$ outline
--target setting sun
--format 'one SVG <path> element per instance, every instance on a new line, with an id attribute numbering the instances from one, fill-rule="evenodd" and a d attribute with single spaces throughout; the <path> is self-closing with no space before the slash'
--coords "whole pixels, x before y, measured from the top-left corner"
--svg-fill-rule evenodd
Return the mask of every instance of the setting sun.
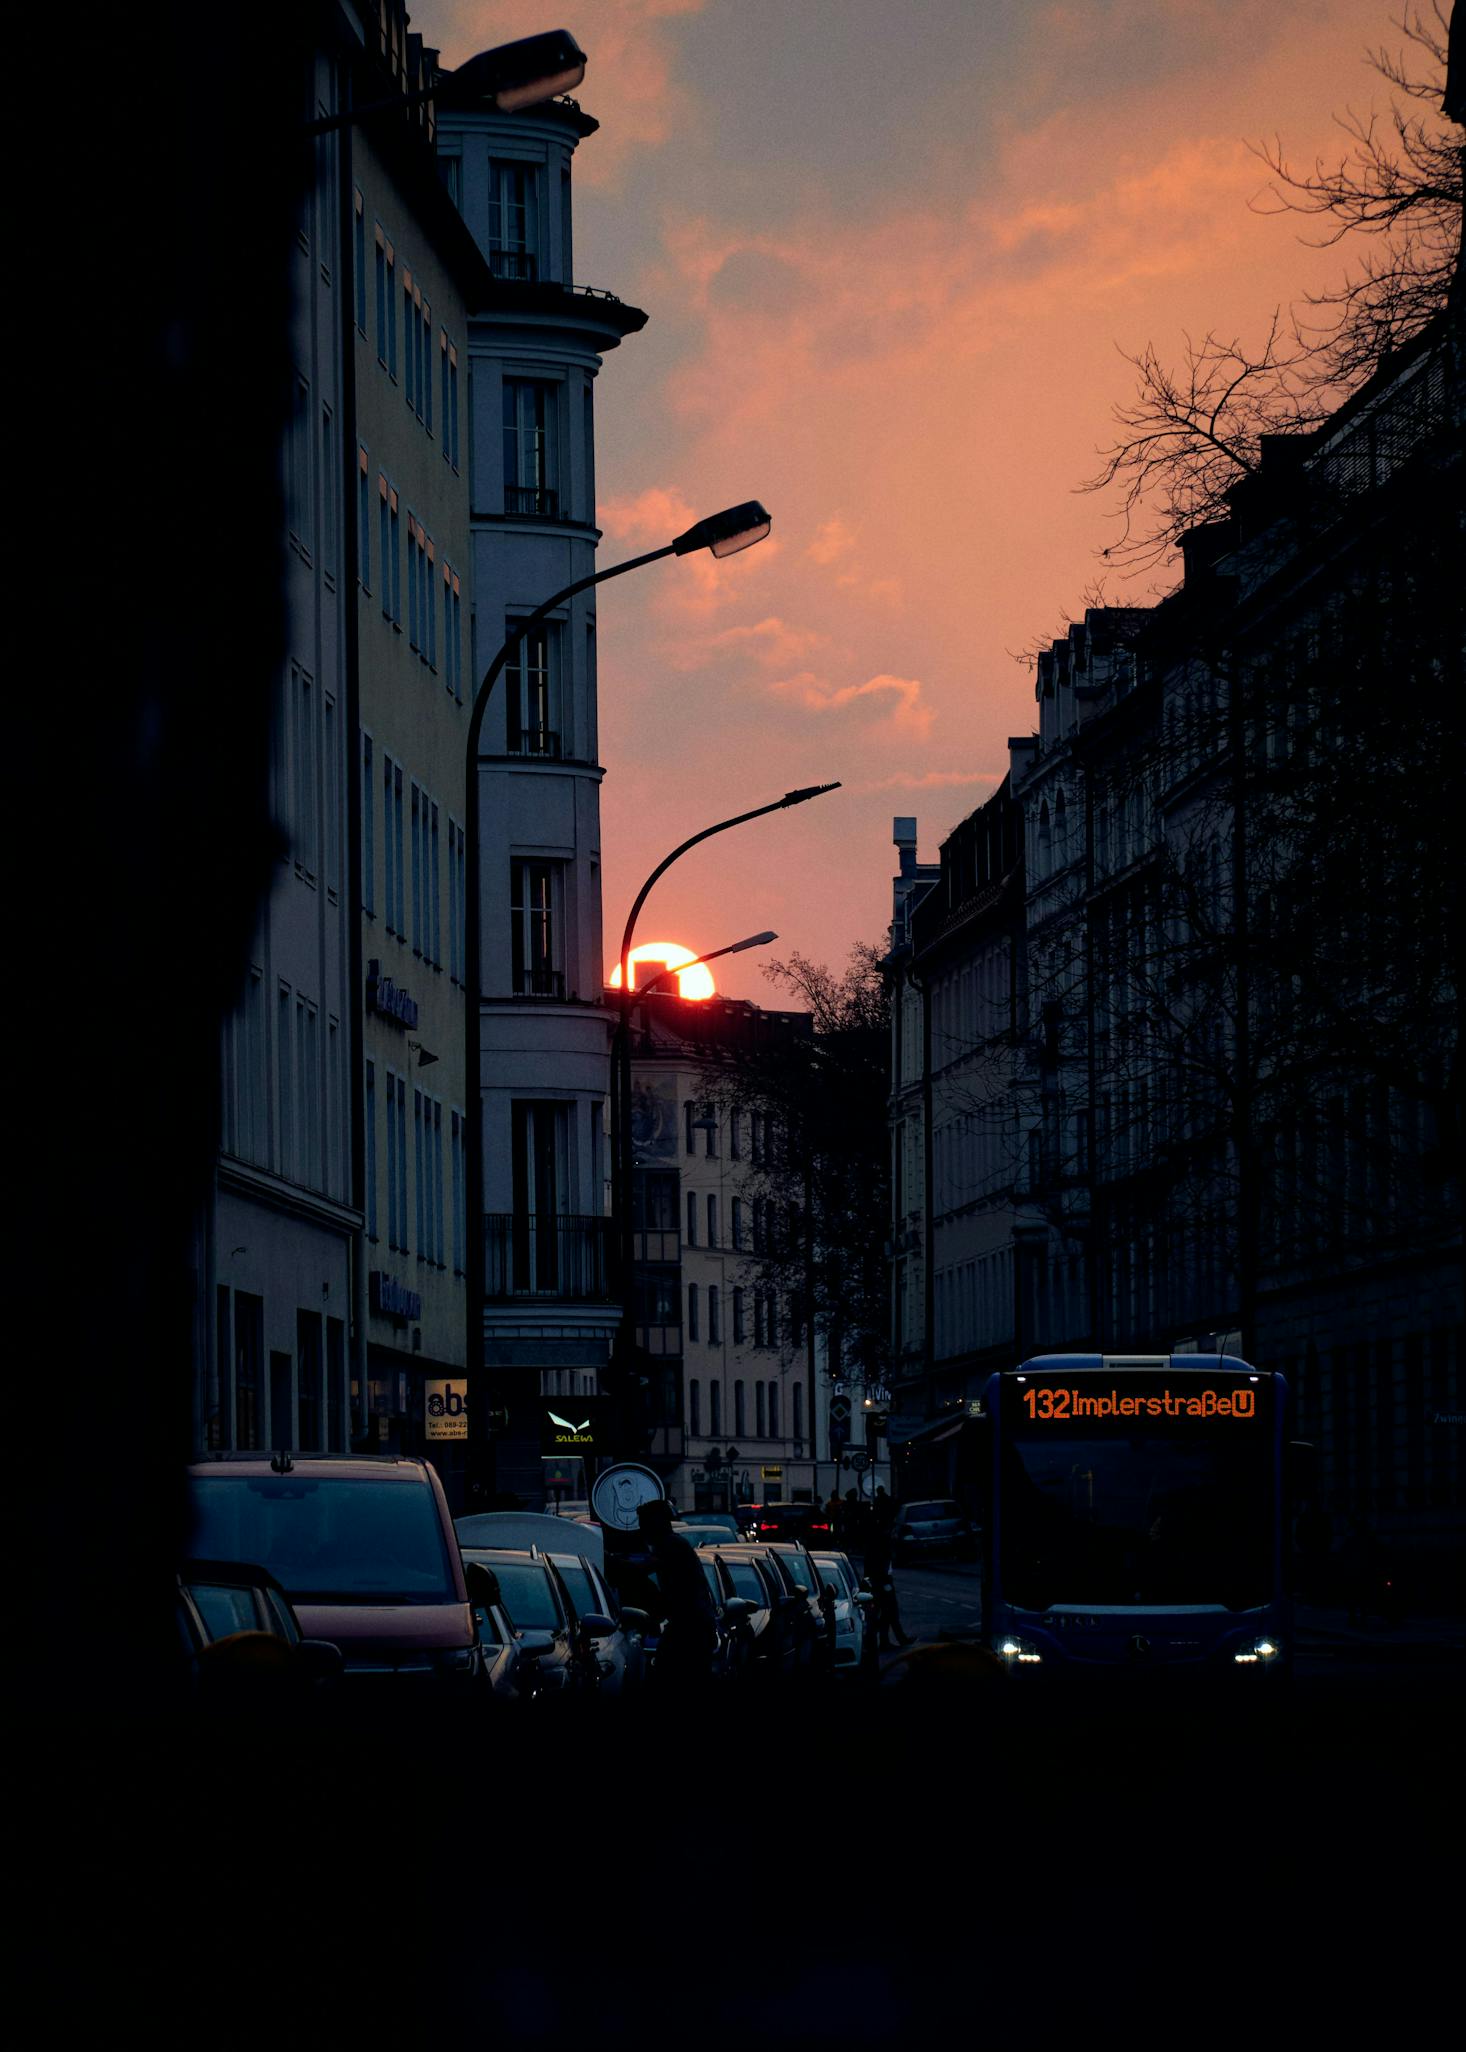
<path id="1" fill-rule="evenodd" d="M 677 994 L 685 1000 L 704 1000 L 715 994 L 716 986 L 710 969 L 699 961 L 691 950 L 674 943 L 654 941 L 637 945 L 630 954 L 631 988 L 635 990 L 638 984 L 638 966 L 644 964 L 653 965 L 652 973 L 666 969 L 680 970 L 676 980 Z M 621 970 L 618 962 L 612 969 L 609 980 L 611 987 L 621 988 Z M 682 966 L 697 963 L 692 969 Z M 671 989 L 670 981 L 663 988 Z"/>

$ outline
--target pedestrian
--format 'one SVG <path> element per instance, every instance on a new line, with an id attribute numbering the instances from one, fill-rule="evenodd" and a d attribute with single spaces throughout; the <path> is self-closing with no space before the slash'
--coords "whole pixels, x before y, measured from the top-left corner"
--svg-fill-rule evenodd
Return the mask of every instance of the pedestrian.
<path id="1" fill-rule="evenodd" d="M 826 1507 L 826 1516 L 830 1524 L 834 1549 L 846 1552 L 848 1535 L 844 1509 L 837 1492 L 832 1492 Z"/>
<path id="2" fill-rule="evenodd" d="M 895 1522 L 895 1507 L 884 1486 L 877 1486 L 872 1511 L 873 1524 L 880 1530 L 888 1534 Z"/>
<path id="3" fill-rule="evenodd" d="M 889 1535 L 876 1529 L 870 1536 L 865 1557 L 866 1578 L 874 1597 L 872 1621 L 878 1651 L 890 1650 L 893 1637 L 898 1646 L 904 1647 L 912 1643 L 901 1623 L 892 1570 L 892 1551 Z"/>
<path id="4" fill-rule="evenodd" d="M 692 1690 L 710 1680 L 717 1635 L 711 1592 L 694 1547 L 672 1528 L 672 1512 L 665 1500 L 656 1499 L 638 1506 L 638 1526 L 649 1551 L 663 1623 L 652 1671 L 652 1680 L 659 1689 Z"/>

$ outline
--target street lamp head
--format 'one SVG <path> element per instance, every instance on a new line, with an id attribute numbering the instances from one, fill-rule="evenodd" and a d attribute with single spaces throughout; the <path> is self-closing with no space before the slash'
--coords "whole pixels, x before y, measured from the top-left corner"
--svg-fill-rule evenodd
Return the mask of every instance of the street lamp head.
<path id="1" fill-rule="evenodd" d="M 765 931 L 731 945 L 721 952 L 740 952 L 772 943 L 779 938 L 775 931 Z"/>
<path id="2" fill-rule="evenodd" d="M 499 111 L 509 113 L 543 102 L 578 85 L 584 77 L 587 59 L 573 36 L 564 30 L 543 32 L 481 52 L 442 77 L 437 95 L 440 106 L 462 105 L 492 97 Z"/>
<path id="3" fill-rule="evenodd" d="M 831 783 L 796 789 L 786 793 L 779 803 L 782 807 L 792 807 L 842 787 L 838 780 Z"/>
<path id="4" fill-rule="evenodd" d="M 771 530 L 771 516 L 758 501 L 749 501 L 697 522 L 672 542 L 673 552 L 680 556 L 707 547 L 716 558 L 731 555 L 765 538 Z"/>

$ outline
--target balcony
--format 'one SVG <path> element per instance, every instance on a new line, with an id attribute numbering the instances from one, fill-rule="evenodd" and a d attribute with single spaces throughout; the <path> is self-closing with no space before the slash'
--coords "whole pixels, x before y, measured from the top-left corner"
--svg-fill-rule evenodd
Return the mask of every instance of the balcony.
<path id="1" fill-rule="evenodd" d="M 613 1222 L 606 1217 L 564 1214 L 492 1213 L 485 1217 L 485 1299 L 489 1302 L 530 1299 L 606 1303 L 614 1300 L 610 1281 Z"/>
<path id="2" fill-rule="evenodd" d="M 514 484 L 505 484 L 505 510 L 507 514 L 548 519 L 556 519 L 558 505 L 557 494 L 554 490 L 541 486 Z"/>

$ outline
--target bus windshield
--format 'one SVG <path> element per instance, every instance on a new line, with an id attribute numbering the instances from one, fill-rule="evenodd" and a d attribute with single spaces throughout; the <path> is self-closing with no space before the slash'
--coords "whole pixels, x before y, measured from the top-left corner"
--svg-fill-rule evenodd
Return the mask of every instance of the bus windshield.
<path id="1" fill-rule="evenodd" d="M 1247 1415 L 1070 1417 L 1031 1416 L 1031 1401 L 1016 1391 L 1019 1401 L 1007 1407 L 1002 1454 L 1001 1584 L 1007 1602 L 1038 1611 L 1057 1605 L 1220 1605 L 1235 1611 L 1271 1601 L 1273 1520 L 1267 1432 L 1259 1407 Z"/>

